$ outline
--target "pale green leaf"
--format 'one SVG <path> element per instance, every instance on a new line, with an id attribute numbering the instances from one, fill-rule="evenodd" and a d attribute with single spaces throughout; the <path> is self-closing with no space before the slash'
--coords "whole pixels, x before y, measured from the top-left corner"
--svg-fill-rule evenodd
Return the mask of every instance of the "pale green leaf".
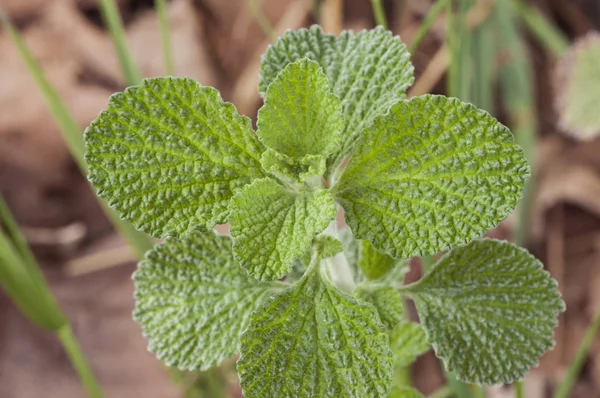
<path id="1" fill-rule="evenodd" d="M 249 327 L 242 337 L 242 355 L 238 362 L 238 371 L 245 398 L 284 397 L 303 398 L 313 397 L 326 398 L 350 397 L 377 398 L 388 395 L 392 379 L 392 359 L 387 334 L 374 309 L 368 304 L 342 293 L 321 277 L 317 267 L 313 266 L 297 284 L 268 300 L 254 313 Z"/>
<path id="2" fill-rule="evenodd" d="M 507 242 L 486 239 L 477 240 L 449 252 L 418 282 L 405 288 L 409 296 L 414 299 L 422 323 L 437 355 L 443 360 L 448 370 L 456 374 L 457 378 L 465 382 L 485 384 L 504 384 L 520 380 L 530 368 L 537 365 L 539 356 L 554 346 L 553 330 L 557 323 L 558 314 L 565 309 L 555 280 L 542 268 L 542 264 L 525 250 Z"/>
<path id="3" fill-rule="evenodd" d="M 387 255 L 379 252 L 368 240 L 362 240 L 360 243 L 360 251 L 358 264 L 363 274 L 370 280 L 379 279 L 385 275 L 397 265 L 398 261 Z"/>
<path id="4" fill-rule="evenodd" d="M 307 155 L 300 159 L 295 159 L 276 151 L 269 147 L 261 156 L 261 165 L 263 169 L 276 177 L 288 182 L 292 185 L 304 186 L 304 181 L 309 178 L 323 175 L 326 169 L 326 158 L 321 155 Z"/>
<path id="5" fill-rule="evenodd" d="M 592 32 L 577 41 L 562 58 L 557 68 L 557 108 L 559 112 L 559 121 L 562 128 L 577 138 L 583 140 L 590 140 L 600 136 L 600 76 L 600 34 Z"/>
<path id="6" fill-rule="evenodd" d="M 340 142 L 340 134 L 344 127 L 341 105 L 339 99 L 332 93 L 322 69 L 317 63 L 308 59 L 303 59 L 286 66 L 270 85 L 267 90 L 264 104 L 258 112 L 257 135 L 266 146 L 295 159 L 302 159 L 308 155 L 322 155 L 326 157 L 336 150 Z"/>
<path id="7" fill-rule="evenodd" d="M 354 292 L 356 297 L 373 305 L 377 311 L 381 320 L 388 330 L 393 330 L 399 324 L 405 320 L 404 309 L 404 302 L 397 290 L 390 286 L 382 285 L 371 285 L 367 283 L 358 285 Z"/>
<path id="8" fill-rule="evenodd" d="M 398 386 L 394 386 L 391 391 L 388 397 L 389 398 L 423 398 L 423 395 L 415 389 L 411 387 L 405 386 L 400 387 Z"/>
<path id="9" fill-rule="evenodd" d="M 430 347 L 426 334 L 422 327 L 417 323 L 405 321 L 397 326 L 390 333 L 390 347 L 392 351 L 395 367 L 406 367 L 410 365 L 421 355 L 428 351 Z"/>
<path id="10" fill-rule="evenodd" d="M 509 214 L 520 198 L 530 171 L 521 148 L 514 144 L 511 132 L 487 113 L 456 99 L 440 96 L 426 95 L 397 103 L 364 134 L 339 182 L 334 188 L 336 198 L 344 208 L 346 219 L 356 238 L 370 240 L 376 248 L 396 258 L 406 258 L 433 254 L 464 243 L 481 236 L 489 229 L 495 226 Z"/>
<path id="11" fill-rule="evenodd" d="M 274 288 L 270 284 L 258 282 L 247 274 L 233 258 L 230 238 L 216 235 L 212 231 L 192 233 L 180 240 L 170 240 L 156 247 L 149 252 L 134 275 L 136 304 L 133 316 L 140 324 L 145 336 L 149 339 L 149 350 L 168 365 L 189 370 L 205 370 L 216 365 L 223 360 L 239 352 L 241 334 L 248 325 L 252 312 Z"/>
<path id="12" fill-rule="evenodd" d="M 307 58 L 317 62 L 323 69 L 334 94 L 340 98 L 345 118 L 345 125 L 342 135 L 342 145 L 336 156 L 338 161 L 351 150 L 355 141 L 377 116 L 384 114 L 392 104 L 405 96 L 406 89 L 413 83 L 413 67 L 410 61 L 410 55 L 398 37 L 394 37 L 391 32 L 379 27 L 372 30 L 359 32 L 345 31 L 338 37 L 323 33 L 320 27 L 315 26 L 311 28 L 286 32 L 275 44 L 269 47 L 262 59 L 259 90 L 264 94 L 279 74 L 288 64 Z"/>
<path id="13" fill-rule="evenodd" d="M 357 284 L 362 282 L 365 280 L 364 276 L 361 271 L 358 264 L 360 249 L 360 240 L 355 239 L 350 228 L 347 227 L 339 232 L 339 236 L 342 243 L 343 251 L 349 266 L 351 270 L 353 279 Z"/>
<path id="14" fill-rule="evenodd" d="M 287 274 L 293 261 L 305 254 L 316 235 L 324 230 L 336 214 L 336 208 L 332 197 L 328 191 L 323 189 L 303 192 L 291 192 L 271 179 L 267 178 L 255 181 L 236 194 L 231 202 L 230 231 L 234 240 L 233 246 L 235 257 L 250 274 L 261 280 L 276 280 Z"/>
<path id="15" fill-rule="evenodd" d="M 264 149 L 253 132 L 250 120 L 239 115 L 232 104 L 223 102 L 216 89 L 202 86 L 190 78 L 167 78 L 145 79 L 141 85 L 132 87 L 111 97 L 108 107 L 85 131 L 86 159 L 90 169 L 89 178 L 101 196 L 127 220 L 131 222 L 139 229 L 155 236 L 180 236 L 194 229 L 226 221 L 228 204 L 235 191 L 257 178 L 264 176 L 260 166 L 260 155 Z"/>

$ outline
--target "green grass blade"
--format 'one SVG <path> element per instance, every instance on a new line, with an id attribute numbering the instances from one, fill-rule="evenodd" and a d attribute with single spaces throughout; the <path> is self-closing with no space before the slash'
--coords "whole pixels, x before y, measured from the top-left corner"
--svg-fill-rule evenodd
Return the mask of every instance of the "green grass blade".
<path id="1" fill-rule="evenodd" d="M 569 47 L 569 41 L 567 37 L 550 22 L 544 16 L 537 8 L 520 0 L 511 0 L 511 4 L 516 12 L 538 41 L 550 52 L 557 57 L 561 56 L 566 52 Z"/>
<path id="2" fill-rule="evenodd" d="M 82 383 L 87 393 L 89 398 L 101 398 L 103 395 L 94 375 L 90 369 L 87 363 L 79 345 L 72 332 L 71 326 L 68 323 L 57 331 L 57 335 L 62 343 L 73 366 L 77 372 Z"/>
<path id="3" fill-rule="evenodd" d="M 537 127 L 537 118 L 535 106 L 533 79 L 530 62 L 526 49 L 525 43 L 520 31 L 513 11 L 508 2 L 498 2 L 496 6 L 497 24 L 499 28 L 499 43 L 501 43 L 501 51 L 509 57 L 510 61 L 505 63 L 500 71 L 500 85 L 503 101 L 510 118 L 509 126 L 515 135 L 515 141 L 522 147 L 532 169 L 532 176 L 526 186 L 524 192 L 523 197 L 518 207 L 519 217 L 519 225 L 516 232 L 515 242 L 523 247 L 527 242 L 529 213 L 532 201 L 533 185 L 535 177 L 534 161 L 533 157 L 536 141 Z"/>
<path id="4" fill-rule="evenodd" d="M 443 9 L 447 7 L 449 0 L 438 0 L 432 7 L 420 26 L 416 36 L 410 46 L 409 51 L 411 54 L 415 54 L 420 45 L 427 34 L 431 28 L 433 24 Z"/>
<path id="5" fill-rule="evenodd" d="M 386 29 L 388 28 L 387 21 L 384 9 L 381 0 L 371 0 L 372 2 L 372 6 L 373 12 L 375 19 L 376 24 L 382 26 Z"/>
<path id="6" fill-rule="evenodd" d="M 261 28 L 264 34 L 269 38 L 271 42 L 275 42 L 277 39 L 277 34 L 275 30 L 264 14 L 258 0 L 248 0 L 247 4 L 250 12 L 258 24 Z"/>
<path id="7" fill-rule="evenodd" d="M 0 5 L 0 23 L 9 34 L 15 44 L 31 75 L 34 79 L 48 106 L 55 121 L 59 127 L 65 141 L 74 159 L 83 173 L 87 175 L 87 165 L 84 159 L 85 148 L 81 130 L 57 92 L 44 75 L 39 65 L 27 47 L 19 33 L 14 27 Z M 105 212 L 119 233 L 123 235 L 133 247 L 140 258 L 153 246 L 151 238 L 137 231 L 128 223 L 121 220 L 118 215 L 107 206 L 104 202 L 100 201 Z"/>
<path id="8" fill-rule="evenodd" d="M 600 308 L 599 306 L 592 322 L 587 329 L 585 334 L 575 354 L 563 379 L 556 390 L 553 397 L 556 398 L 568 398 L 570 392 L 576 382 L 590 350 L 592 344 L 600 328 Z"/>
<path id="9" fill-rule="evenodd" d="M 34 256 L 20 231 L 19 227 L 11 213 L 2 196 L 0 194 L 0 222 L 2 222 L 14 246 L 18 251 L 28 268 L 29 272 L 40 272 Z"/>
<path id="10" fill-rule="evenodd" d="M 104 19 L 112 37 L 121 65 L 124 75 L 128 85 L 135 85 L 140 83 L 141 79 L 141 75 L 133 60 L 125 38 L 125 34 L 121 19 L 116 5 L 115 0 L 101 0 L 100 4 Z"/>
<path id="11" fill-rule="evenodd" d="M 171 42 L 169 30 L 166 0 L 155 0 L 155 5 L 158 17 L 160 31 L 161 33 L 161 40 L 163 55 L 165 66 L 165 74 L 169 76 L 174 76 L 174 72 L 173 57 L 171 46 Z"/>

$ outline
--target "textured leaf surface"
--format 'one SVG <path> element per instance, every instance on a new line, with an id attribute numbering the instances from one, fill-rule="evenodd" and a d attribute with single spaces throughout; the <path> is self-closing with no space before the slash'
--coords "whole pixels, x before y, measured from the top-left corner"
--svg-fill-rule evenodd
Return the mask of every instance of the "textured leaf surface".
<path id="1" fill-rule="evenodd" d="M 389 398 L 423 398 L 423 395 L 415 389 L 410 387 L 403 386 L 403 387 L 394 386 L 391 391 L 388 397 Z"/>
<path id="2" fill-rule="evenodd" d="M 425 330 L 417 323 L 405 321 L 397 326 L 390 334 L 390 347 L 393 354 L 394 366 L 399 367 L 406 367 L 413 363 L 418 357 L 428 351 L 430 347 Z"/>
<path id="3" fill-rule="evenodd" d="M 140 324 L 145 335 L 149 340 L 149 350 L 169 365 L 188 370 L 204 370 L 216 365 L 221 361 L 240 352 L 240 336 L 249 323 L 251 313 L 260 303 L 272 287 L 268 284 L 258 282 L 234 261 L 231 249 L 231 239 L 211 232 L 195 232 L 179 241 L 171 240 L 159 245 L 149 252 L 134 276 L 136 305 L 133 316 Z"/>
<path id="4" fill-rule="evenodd" d="M 557 90 L 557 106 L 559 113 L 561 127 L 579 139 L 588 140 L 595 138 L 600 134 L 600 79 L 600 34 L 593 32 L 578 40 L 574 46 L 565 54 L 557 68 L 558 85 Z"/>
<path id="5" fill-rule="evenodd" d="M 367 278 L 372 280 L 380 278 L 387 274 L 392 269 L 395 267 L 398 261 L 385 254 L 381 253 L 368 241 L 362 240 L 360 243 L 360 248 L 359 265 L 362 272 Z"/>
<path id="6" fill-rule="evenodd" d="M 467 242 L 482 235 L 508 215 L 520 198 L 524 184 L 529 175 L 529 169 L 520 147 L 515 145 L 510 131 L 485 112 L 456 99 L 427 95 L 398 103 L 368 130 L 357 147 L 338 185 L 334 187 L 337 199 L 344 208 L 347 221 L 357 239 L 369 239 L 376 248 L 396 258 L 405 258 L 433 254 Z"/>
<path id="7" fill-rule="evenodd" d="M 267 280 L 279 279 L 287 273 L 293 261 L 303 255 L 310 246 L 314 236 L 323 231 L 336 214 L 336 208 L 332 197 L 328 191 L 323 189 L 302 193 L 290 192 L 274 180 L 266 178 L 254 182 L 236 194 L 231 203 L 231 233 L 234 239 L 233 247 L 236 258 L 249 273 L 258 279 Z"/>
<path id="8" fill-rule="evenodd" d="M 385 113 L 393 103 L 404 97 L 406 90 L 413 82 L 413 67 L 410 61 L 410 56 L 405 47 L 397 37 L 393 37 L 390 32 L 380 27 L 369 31 L 354 32 L 344 31 L 339 38 L 332 35 L 324 34 L 317 25 L 307 30 L 288 31 L 273 45 L 269 47 L 262 60 L 259 90 L 264 94 L 281 71 L 289 64 L 305 58 L 315 61 L 323 68 L 334 94 L 340 98 L 345 118 L 345 126 L 342 135 L 343 144 L 337 155 L 338 160 L 350 151 L 354 142 L 366 127 L 370 125 L 376 117 Z"/>
<path id="9" fill-rule="evenodd" d="M 455 373 L 458 378 L 466 382 L 486 384 L 502 384 L 521 379 L 530 368 L 537 365 L 539 357 L 554 345 L 553 329 L 557 324 L 557 315 L 565 309 L 555 282 L 542 268 L 542 264 L 525 250 L 509 243 L 487 239 L 474 241 L 467 245 L 455 249 L 443 257 L 421 281 L 407 288 L 408 293 L 415 301 L 420 318 L 437 355 L 442 358 L 448 370 Z"/>
<path id="10" fill-rule="evenodd" d="M 261 165 L 265 171 L 285 181 L 289 182 L 293 185 L 304 186 L 304 181 L 310 177 L 323 175 L 326 170 L 326 157 L 322 155 L 307 155 L 300 159 L 296 159 L 276 151 L 269 147 L 261 156 Z"/>
<path id="11" fill-rule="evenodd" d="M 381 320 L 388 330 L 392 330 L 400 323 L 404 320 L 404 302 L 397 290 L 392 287 L 383 285 L 376 285 L 362 284 L 356 287 L 354 294 L 356 297 L 373 305 L 377 311 Z"/>
<path id="12" fill-rule="evenodd" d="M 120 213 L 123 218 L 131 222 L 139 229 L 155 236 L 179 236 L 196 228 L 226 221 L 228 204 L 235 191 L 253 180 L 264 175 L 260 167 L 260 158 L 263 148 L 253 132 L 249 118 L 239 116 L 234 106 L 223 102 L 216 89 L 202 86 L 189 78 L 169 78 L 145 79 L 141 85 L 132 87 L 111 97 L 108 108 L 90 125 L 85 134 L 90 181 L 98 190 L 98 194 Z"/>
<path id="13" fill-rule="evenodd" d="M 325 398 L 352 397 L 378 397 L 386 396 L 391 385 L 392 365 L 387 335 L 375 311 L 370 305 L 340 292 L 320 276 L 317 268 L 313 267 L 297 284 L 268 300 L 253 314 L 251 324 L 242 337 L 242 354 L 238 364 L 238 370 L 245 398 L 284 397 L 302 398 L 315 397 Z"/>
<path id="14" fill-rule="evenodd" d="M 328 156 L 339 146 L 341 132 L 344 126 L 341 105 L 339 99 L 332 93 L 322 68 L 316 62 L 304 59 L 286 66 L 268 88 L 264 104 L 258 112 L 258 129 L 257 134 L 265 145 L 292 158 L 301 159 L 308 155 L 321 155 Z"/>

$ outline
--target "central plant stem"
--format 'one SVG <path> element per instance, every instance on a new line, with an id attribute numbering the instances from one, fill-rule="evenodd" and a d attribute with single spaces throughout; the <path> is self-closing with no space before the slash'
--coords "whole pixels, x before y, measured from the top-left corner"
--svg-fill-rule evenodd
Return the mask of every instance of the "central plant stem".
<path id="1" fill-rule="evenodd" d="M 343 251 L 334 256 L 324 260 L 323 267 L 332 284 L 345 293 L 352 294 L 356 286 L 354 279 L 352 270 L 350 266 L 347 257 Z M 327 235 L 339 240 L 339 234 L 336 222 L 334 219 L 323 232 L 324 235 Z"/>

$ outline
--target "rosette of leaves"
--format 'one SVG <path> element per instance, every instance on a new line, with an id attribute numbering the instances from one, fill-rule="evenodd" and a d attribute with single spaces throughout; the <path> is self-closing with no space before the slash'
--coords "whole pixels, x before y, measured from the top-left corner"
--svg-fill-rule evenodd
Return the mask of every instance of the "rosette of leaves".
<path id="1" fill-rule="evenodd" d="M 230 104 L 222 101 L 217 91 L 186 78 L 154 78 L 112 96 L 108 106 L 85 132 L 91 182 L 112 207 L 141 230 L 167 240 L 147 254 L 135 275 L 136 305 L 134 315 L 149 340 L 149 349 L 169 365 L 191 370 L 204 370 L 239 352 L 238 372 L 245 397 L 380 397 L 419 396 L 407 386 L 393 386 L 393 371 L 407 366 L 431 344 L 448 369 L 467 382 L 491 384 L 517 381 L 553 343 L 551 334 L 563 305 L 555 283 L 530 254 L 508 243 L 490 240 L 475 240 L 506 217 L 518 201 L 530 171 L 520 148 L 514 144 L 511 133 L 490 115 L 456 99 L 430 95 L 405 100 L 404 93 L 413 80 L 409 55 L 400 40 L 381 28 L 331 37 L 317 27 L 287 33 L 268 49 L 261 63 L 260 91 L 266 99 L 258 115 L 257 129 Z M 402 285 L 408 258 L 451 249 L 418 283 Z M 423 325 L 407 321 L 403 299 L 414 299 Z M 350 230 L 339 236 L 334 225 L 338 207 L 343 208 Z M 214 234 L 210 228 L 225 221 L 231 223 L 231 238 Z"/>

